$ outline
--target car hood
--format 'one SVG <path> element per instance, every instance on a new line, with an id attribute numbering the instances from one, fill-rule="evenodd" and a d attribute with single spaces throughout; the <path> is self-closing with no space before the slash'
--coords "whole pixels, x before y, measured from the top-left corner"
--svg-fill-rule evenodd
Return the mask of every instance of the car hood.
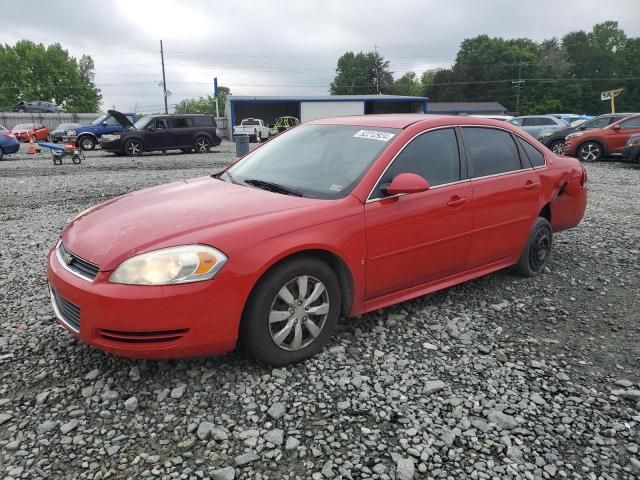
<path id="1" fill-rule="evenodd" d="M 560 136 L 566 136 L 577 131 L 577 128 L 573 127 L 569 127 L 571 128 L 564 128 L 555 131 L 555 135 Z"/>
<path id="2" fill-rule="evenodd" d="M 204 177 L 191 180 L 171 183 L 126 194 L 93 207 L 69 223 L 62 233 L 62 241 L 71 252 L 97 265 L 104 271 L 113 270 L 123 260 L 139 253 L 165 247 L 190 243 L 208 243 L 223 251 L 234 246 L 228 236 L 247 238 L 257 241 L 283 232 L 278 232 L 287 222 L 273 222 L 266 228 L 264 223 L 291 213 L 327 207 L 332 201 L 311 199 L 284 195 L 229 183 L 210 177 Z"/>
<path id="3" fill-rule="evenodd" d="M 107 113 L 109 114 L 117 120 L 119 124 L 125 128 L 135 128 L 134 125 L 125 115 L 118 111 L 112 110 L 108 110 Z"/>

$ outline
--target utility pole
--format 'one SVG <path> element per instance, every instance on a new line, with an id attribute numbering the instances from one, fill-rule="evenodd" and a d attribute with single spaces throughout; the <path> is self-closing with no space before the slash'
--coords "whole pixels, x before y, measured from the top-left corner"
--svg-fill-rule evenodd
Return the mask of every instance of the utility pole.
<path id="1" fill-rule="evenodd" d="M 166 83 L 165 70 L 164 58 L 163 49 L 163 43 L 161 39 L 160 42 L 161 53 L 162 71 L 162 80 L 164 95 L 164 100 L 165 114 L 168 114 L 167 93 Z"/>
<path id="2" fill-rule="evenodd" d="M 520 115 L 520 107 L 521 89 L 523 83 L 524 85 L 524 80 L 522 80 L 521 72 L 522 68 L 522 64 L 520 63 L 519 62 L 518 71 L 518 80 L 516 80 L 512 81 L 512 84 L 517 88 L 516 99 L 516 114 Z"/>
<path id="3" fill-rule="evenodd" d="M 376 88 L 377 94 L 380 94 L 379 77 L 378 62 L 378 58 L 377 45 L 374 44 L 375 59 L 375 63 L 376 83 Z"/>

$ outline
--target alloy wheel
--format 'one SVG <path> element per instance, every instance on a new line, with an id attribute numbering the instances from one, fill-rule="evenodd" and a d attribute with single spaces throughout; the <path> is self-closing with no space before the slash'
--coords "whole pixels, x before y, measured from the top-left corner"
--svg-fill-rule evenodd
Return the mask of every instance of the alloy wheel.
<path id="1" fill-rule="evenodd" d="M 81 146 L 83 150 L 91 150 L 94 146 L 94 145 L 93 141 L 89 138 L 87 137 L 82 140 L 82 142 Z"/>
<path id="2" fill-rule="evenodd" d="M 209 149 L 209 144 L 207 140 L 203 138 L 199 140 L 196 145 L 199 152 L 204 153 Z"/>
<path id="3" fill-rule="evenodd" d="M 586 143 L 580 150 L 580 156 L 583 161 L 588 162 L 595 161 L 599 159 L 601 152 L 601 150 L 599 146 L 593 143 Z"/>
<path id="4" fill-rule="evenodd" d="M 552 146 L 552 150 L 554 154 L 559 155 L 563 154 L 564 150 L 564 143 L 562 142 L 555 142 Z"/>
<path id="5" fill-rule="evenodd" d="M 281 288 L 274 299 L 269 312 L 269 330 L 272 340 L 279 348 L 289 351 L 295 351 L 303 349 L 315 341 L 324 328 L 330 308 L 328 292 L 324 284 L 316 278 L 308 275 L 301 275 L 290 281 Z"/>
<path id="6" fill-rule="evenodd" d="M 135 142 L 129 142 L 127 146 L 127 151 L 130 156 L 135 156 L 140 155 L 141 151 L 141 148 L 139 143 Z"/>

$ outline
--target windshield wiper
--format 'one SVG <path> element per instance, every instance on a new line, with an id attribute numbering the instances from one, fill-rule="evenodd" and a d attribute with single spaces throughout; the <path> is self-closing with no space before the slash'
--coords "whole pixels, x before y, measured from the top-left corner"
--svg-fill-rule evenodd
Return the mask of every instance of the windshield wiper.
<path id="1" fill-rule="evenodd" d="M 302 197 L 304 195 L 300 192 L 292 189 L 278 184 L 266 181 L 255 179 L 245 179 L 244 183 L 260 188 L 277 193 L 281 193 L 291 195 Z"/>

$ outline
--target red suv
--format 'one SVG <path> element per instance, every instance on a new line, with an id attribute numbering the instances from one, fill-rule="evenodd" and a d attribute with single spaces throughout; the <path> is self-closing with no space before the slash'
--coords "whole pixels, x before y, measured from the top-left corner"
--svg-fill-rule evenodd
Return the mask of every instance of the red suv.
<path id="1" fill-rule="evenodd" d="M 614 154 L 621 154 L 627 142 L 631 135 L 640 133 L 640 114 L 635 114 L 610 125 L 604 128 L 588 130 L 573 133 L 567 136 L 564 148 L 564 154 L 577 157 L 586 162 L 597 161 L 603 156 Z"/>

